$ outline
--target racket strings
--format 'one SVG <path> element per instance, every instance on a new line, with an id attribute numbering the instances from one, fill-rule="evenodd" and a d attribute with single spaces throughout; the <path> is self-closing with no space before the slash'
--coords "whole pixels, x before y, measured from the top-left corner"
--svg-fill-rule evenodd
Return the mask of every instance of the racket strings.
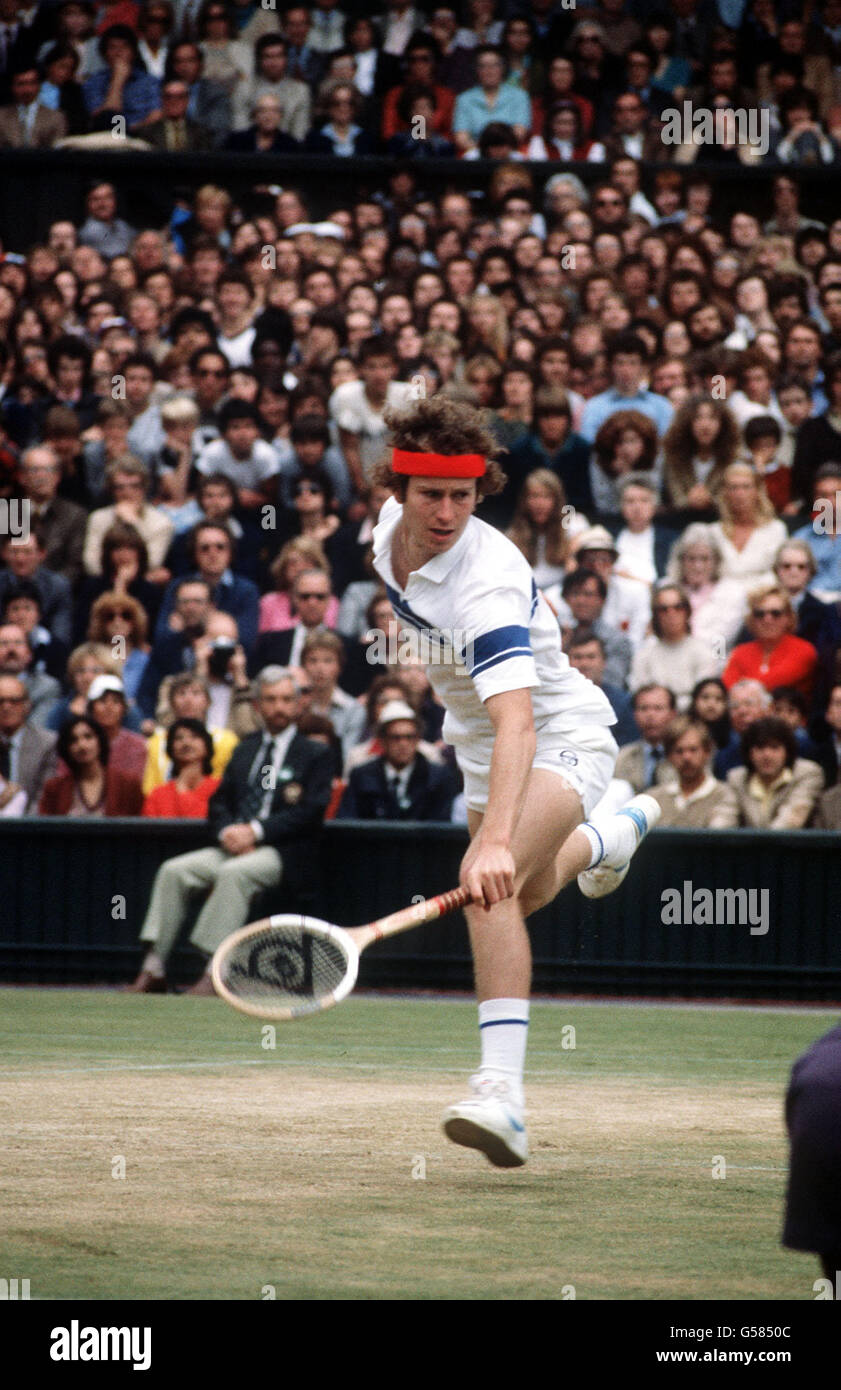
<path id="1" fill-rule="evenodd" d="M 228 990 L 244 1002 L 255 1004 L 269 1002 L 278 1009 L 309 1004 L 330 996 L 346 976 L 349 963 L 347 954 L 340 943 L 329 937 L 300 926 L 290 927 L 267 926 L 264 931 L 240 942 L 226 959 L 222 979 Z"/>

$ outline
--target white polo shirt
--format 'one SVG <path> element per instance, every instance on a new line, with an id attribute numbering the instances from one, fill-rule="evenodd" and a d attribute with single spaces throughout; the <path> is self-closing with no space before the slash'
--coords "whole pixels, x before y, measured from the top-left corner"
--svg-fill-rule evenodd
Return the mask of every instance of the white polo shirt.
<path id="1" fill-rule="evenodd" d="M 603 693 L 570 664 L 561 649 L 560 629 L 551 608 L 536 587 L 530 566 L 520 551 L 501 533 L 473 515 L 455 545 L 410 574 L 405 591 L 398 588 L 391 565 L 391 547 L 394 531 L 402 515 L 402 506 L 392 497 L 384 504 L 374 534 L 374 567 L 384 581 L 396 616 L 404 628 L 425 634 L 434 657 L 426 667 L 431 684 L 447 709 L 442 736 L 473 759 L 491 758 L 495 734 L 484 703 L 493 694 L 529 687 L 539 745 L 542 735 L 569 732 L 583 725 L 612 726 L 616 715 Z"/>

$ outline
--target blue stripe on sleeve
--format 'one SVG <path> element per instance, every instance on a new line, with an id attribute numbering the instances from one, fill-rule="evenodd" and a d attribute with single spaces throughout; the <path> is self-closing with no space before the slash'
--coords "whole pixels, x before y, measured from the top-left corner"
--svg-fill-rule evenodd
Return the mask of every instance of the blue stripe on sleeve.
<path id="1" fill-rule="evenodd" d="M 470 670 L 471 677 L 501 661 L 517 656 L 532 656 L 528 628 L 517 625 L 509 625 L 478 636 L 472 644 L 472 666 Z"/>

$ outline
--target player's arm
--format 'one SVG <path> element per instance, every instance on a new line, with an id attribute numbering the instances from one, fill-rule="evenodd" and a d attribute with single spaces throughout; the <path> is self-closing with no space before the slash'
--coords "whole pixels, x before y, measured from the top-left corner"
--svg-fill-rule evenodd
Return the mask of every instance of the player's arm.
<path id="1" fill-rule="evenodd" d="M 501 692 L 487 698 L 485 705 L 495 733 L 490 769 L 488 803 L 480 830 L 473 839 L 461 865 L 460 884 L 470 889 L 474 901 L 490 906 L 513 895 L 515 867 L 511 849 L 513 833 L 521 812 L 536 746 L 530 690 L 526 688 Z"/>

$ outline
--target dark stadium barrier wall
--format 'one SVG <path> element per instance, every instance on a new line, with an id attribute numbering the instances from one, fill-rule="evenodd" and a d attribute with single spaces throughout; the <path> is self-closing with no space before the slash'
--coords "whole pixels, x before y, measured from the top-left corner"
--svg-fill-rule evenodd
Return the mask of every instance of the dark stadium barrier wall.
<path id="1" fill-rule="evenodd" d="M 22 251 L 45 238 L 51 221 L 68 218 L 83 222 L 85 194 L 93 181 L 111 181 L 118 191 L 120 215 L 139 228 L 167 224 L 177 198 L 188 198 L 206 182 L 221 185 L 238 198 L 244 197 L 247 217 L 271 208 L 270 187 L 279 185 L 295 189 L 308 199 L 313 217 L 320 218 L 341 205 L 351 205 L 373 192 L 386 190 L 389 177 L 398 166 L 411 166 L 420 188 L 436 195 L 448 187 L 484 193 L 496 162 L 449 159 L 396 160 L 388 157 L 340 158 L 302 154 L 275 156 L 217 152 L 181 155 L 119 148 L 116 140 L 114 150 L 10 150 L 0 152 L 0 238 L 7 249 Z M 778 164 L 747 167 L 709 163 L 702 167 L 714 182 L 716 207 L 724 214 L 748 207 L 764 221 L 773 215 L 770 186 L 773 175 L 792 166 Z M 797 167 L 802 213 L 830 223 L 837 214 L 837 169 Z M 580 163 L 568 165 L 549 162 L 524 162 L 538 190 L 557 172 L 572 172 L 590 186 L 605 177 L 605 165 Z M 650 189 L 655 171 L 665 165 L 645 165 L 643 172 L 643 188 Z"/>
<path id="2" fill-rule="evenodd" d="M 531 920 L 535 991 L 765 998 L 832 1001 L 841 995 L 841 933 L 838 929 L 838 835 L 813 831 L 782 833 L 745 830 L 710 833 L 657 830 L 641 847 L 630 875 L 618 892 L 601 901 L 586 900 L 573 885 Z M 137 938 L 157 866 L 171 856 L 209 843 L 204 822 L 51 819 L 0 821 L 0 978 L 4 982 L 115 983 L 132 979 L 141 958 Z M 456 826 L 344 822 L 326 826 L 318 890 L 311 902 L 292 902 L 281 888 L 255 904 L 254 915 L 303 909 L 346 926 L 370 921 L 411 901 L 455 886 L 467 833 Z M 464 918 L 459 914 L 377 945 L 363 956 L 361 984 L 391 988 L 470 989 L 471 969 Z M 194 978 L 200 959 L 188 946 L 175 953 L 173 977 L 182 982 Z"/>

